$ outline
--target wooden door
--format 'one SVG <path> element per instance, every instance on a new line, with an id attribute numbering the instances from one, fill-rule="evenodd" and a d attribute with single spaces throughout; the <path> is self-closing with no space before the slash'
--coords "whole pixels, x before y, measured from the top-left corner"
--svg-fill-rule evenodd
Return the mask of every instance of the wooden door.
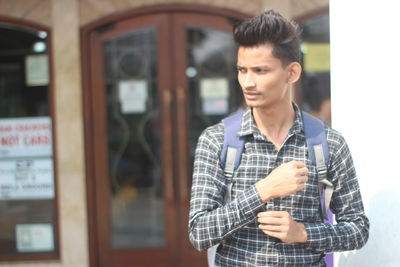
<path id="1" fill-rule="evenodd" d="M 97 27 L 87 34 L 87 76 L 85 80 L 85 103 L 88 182 L 88 198 L 91 256 L 92 266 L 206 266 L 206 254 L 195 251 L 189 243 L 187 228 L 192 166 L 196 141 L 202 130 L 240 107 L 242 103 L 241 92 L 236 80 L 236 49 L 231 36 L 232 20 L 222 16 L 180 10 L 173 12 L 160 12 L 131 17 Z"/>

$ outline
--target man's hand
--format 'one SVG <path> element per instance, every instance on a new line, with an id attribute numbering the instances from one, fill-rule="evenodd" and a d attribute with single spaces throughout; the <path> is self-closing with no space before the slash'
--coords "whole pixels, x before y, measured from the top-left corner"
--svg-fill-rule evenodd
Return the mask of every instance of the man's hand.
<path id="1" fill-rule="evenodd" d="M 271 199 L 285 196 L 290 195 L 299 191 L 303 189 L 305 184 L 308 179 L 308 170 L 303 162 L 296 161 L 293 161 L 282 164 L 271 172 L 267 177 L 261 180 L 256 183 L 256 188 L 261 198 L 264 202 L 268 202 Z"/>
<path id="2" fill-rule="evenodd" d="M 259 227 L 266 235 L 277 238 L 286 243 L 307 243 L 307 233 L 305 229 L 304 224 L 294 221 L 289 213 L 285 211 L 267 211 L 258 213 L 258 217 Z"/>

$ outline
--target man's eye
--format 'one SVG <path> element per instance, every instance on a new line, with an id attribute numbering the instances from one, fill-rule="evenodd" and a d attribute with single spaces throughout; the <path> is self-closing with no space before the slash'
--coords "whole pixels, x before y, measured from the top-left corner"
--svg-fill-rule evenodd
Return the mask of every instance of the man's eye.
<path id="1" fill-rule="evenodd" d="M 264 68 L 256 68 L 255 71 L 257 73 L 264 73 L 268 72 L 268 70 Z"/>
<path id="2" fill-rule="evenodd" d="M 241 67 L 237 67 L 237 71 L 243 73 L 246 71 L 245 68 Z"/>

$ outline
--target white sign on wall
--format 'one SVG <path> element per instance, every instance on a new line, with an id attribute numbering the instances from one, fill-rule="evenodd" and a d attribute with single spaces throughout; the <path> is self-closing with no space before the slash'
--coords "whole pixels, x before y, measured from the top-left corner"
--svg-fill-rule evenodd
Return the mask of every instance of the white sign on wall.
<path id="1" fill-rule="evenodd" d="M 48 117 L 36 117 L 32 118 L 24 118 L 0 119 L 0 157 L 4 158 L 48 156 L 52 156 L 52 142 L 51 119 Z"/>
<path id="2" fill-rule="evenodd" d="M 52 159 L 20 159 L 18 160 L 6 160 L 0 161 L 0 200 L 21 199 L 54 199 L 53 164 Z"/>
<path id="3" fill-rule="evenodd" d="M 53 228 L 52 224 L 17 224 L 15 229 L 16 233 L 16 237 L 17 249 L 20 252 L 35 252 L 54 251 L 54 239 Z"/>

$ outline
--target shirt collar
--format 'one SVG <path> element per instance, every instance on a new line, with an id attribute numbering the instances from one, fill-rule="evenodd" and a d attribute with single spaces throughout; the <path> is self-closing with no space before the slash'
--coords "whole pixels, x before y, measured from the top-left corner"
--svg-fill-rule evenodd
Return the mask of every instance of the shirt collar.
<path id="1" fill-rule="evenodd" d="M 252 114 L 252 108 L 248 107 L 244 112 L 241 128 L 238 134 L 240 136 L 245 136 L 252 135 L 257 139 L 265 139 L 265 137 L 257 127 Z M 294 123 L 290 130 L 289 129 L 288 137 L 289 137 L 296 134 L 304 134 L 303 129 L 302 115 L 301 111 L 297 105 L 293 102 L 293 106 L 295 113 L 295 118 Z"/>

